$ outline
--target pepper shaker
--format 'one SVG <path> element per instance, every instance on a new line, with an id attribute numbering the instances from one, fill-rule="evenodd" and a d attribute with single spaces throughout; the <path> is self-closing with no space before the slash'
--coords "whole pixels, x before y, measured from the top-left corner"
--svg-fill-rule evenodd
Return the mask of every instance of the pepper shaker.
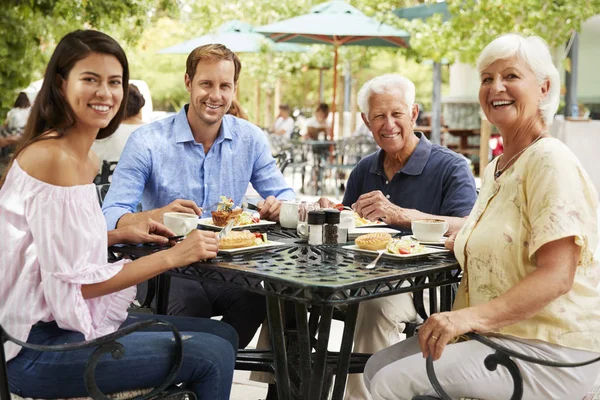
<path id="1" fill-rule="evenodd" d="M 329 245 L 338 243 L 338 235 L 340 219 L 340 212 L 337 210 L 325 210 L 325 221 L 323 237 L 323 244 L 327 244 Z"/>

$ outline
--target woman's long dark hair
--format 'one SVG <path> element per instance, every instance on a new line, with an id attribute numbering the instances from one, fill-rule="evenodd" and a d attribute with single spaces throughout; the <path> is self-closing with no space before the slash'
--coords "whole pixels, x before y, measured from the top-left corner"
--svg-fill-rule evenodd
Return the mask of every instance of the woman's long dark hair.
<path id="1" fill-rule="evenodd" d="M 20 142 L 10 162 L 8 171 L 14 159 L 28 146 L 38 141 L 51 138 L 44 134 L 54 130 L 59 137 L 63 137 L 68 129 L 75 125 L 76 117 L 62 92 L 62 84 L 75 64 L 92 53 L 106 54 L 116 57 L 123 69 L 122 85 L 123 89 L 123 99 L 127 99 L 129 84 L 129 72 L 126 54 L 119 44 L 111 37 L 101 32 L 93 30 L 76 30 L 66 35 L 61 39 L 53 53 L 46 69 L 42 86 L 34 102 Z M 122 101 L 120 107 L 115 116 L 106 127 L 100 129 L 96 138 L 100 139 L 108 137 L 116 130 L 124 116 L 127 101 Z M 0 188 L 4 182 L 5 175 L 0 181 Z"/>

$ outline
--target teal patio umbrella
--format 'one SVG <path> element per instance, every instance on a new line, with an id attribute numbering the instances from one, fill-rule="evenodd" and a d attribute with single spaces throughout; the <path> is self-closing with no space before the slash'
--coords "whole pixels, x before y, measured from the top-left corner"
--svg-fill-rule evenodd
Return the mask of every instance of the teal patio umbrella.
<path id="1" fill-rule="evenodd" d="M 313 7 L 308 14 L 303 15 L 256 28 L 256 31 L 265 35 L 276 42 L 284 42 L 302 44 L 328 44 L 334 46 L 334 75 L 332 111 L 335 115 L 336 107 L 337 77 L 338 47 L 351 45 L 362 46 L 378 46 L 407 47 L 409 34 L 404 31 L 382 23 L 373 18 L 369 17 L 343 0 L 333 0 Z"/>
<path id="2" fill-rule="evenodd" d="M 235 53 L 256 53 L 260 52 L 263 46 L 268 46 L 272 51 L 281 52 L 305 52 L 306 48 L 300 45 L 284 43 L 275 43 L 261 34 L 256 32 L 253 26 L 245 22 L 237 20 L 231 20 L 220 26 L 216 33 L 210 33 L 194 38 L 173 46 L 160 50 L 158 54 L 188 54 L 193 50 L 199 46 L 215 43 L 219 43 L 224 45 Z"/>

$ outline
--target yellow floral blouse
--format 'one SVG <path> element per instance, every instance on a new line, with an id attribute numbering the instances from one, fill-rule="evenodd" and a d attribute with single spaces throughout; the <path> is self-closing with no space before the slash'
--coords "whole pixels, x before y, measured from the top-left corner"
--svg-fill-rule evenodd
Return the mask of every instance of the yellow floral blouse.
<path id="1" fill-rule="evenodd" d="M 463 270 L 463 276 L 454 305 L 454 310 L 488 302 L 501 295 L 524 278 L 536 268 L 535 252 L 544 244 L 573 235 L 576 244 L 581 247 L 581 254 L 572 289 L 566 294 L 556 299 L 531 318 L 499 329 L 498 333 L 529 339 L 536 339 L 572 348 L 600 352 L 600 294 L 598 285 L 600 278 L 600 263 L 592 257 L 598 243 L 597 208 L 598 196 L 588 176 L 572 152 L 559 140 L 545 137 L 531 146 L 495 181 L 494 174 L 497 159 L 486 168 L 479 197 L 467 221 L 457 237 L 455 244 L 455 254 Z"/>

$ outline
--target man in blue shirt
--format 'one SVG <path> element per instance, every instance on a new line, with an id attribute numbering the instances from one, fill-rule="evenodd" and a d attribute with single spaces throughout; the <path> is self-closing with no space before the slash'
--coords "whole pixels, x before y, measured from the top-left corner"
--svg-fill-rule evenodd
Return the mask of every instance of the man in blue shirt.
<path id="1" fill-rule="evenodd" d="M 461 156 L 446 148 L 433 144 L 421 132 L 413 132 L 418 113 L 418 106 L 415 102 L 415 85 L 409 80 L 397 74 L 387 74 L 368 81 L 358 93 L 358 102 L 362 112 L 362 119 L 371 132 L 380 149 L 360 161 L 350 174 L 342 204 L 352 207 L 359 215 L 370 220 L 383 219 L 387 224 L 409 230 L 412 220 L 432 218 L 445 220 L 450 224 L 449 233 L 458 231 L 469 214 L 476 200 L 476 190 L 474 178 L 466 162 Z M 402 294 L 368 301 L 360 304 L 355 334 L 354 351 L 362 353 L 374 353 L 399 341 L 406 322 L 416 320 L 416 312 L 410 294 Z M 345 400 L 362 400 L 370 398 L 360 375 L 349 375 Z M 323 198 L 319 200 L 322 206 L 333 206 L 333 201 Z"/>
<path id="2" fill-rule="evenodd" d="M 141 127 L 130 136 L 113 175 L 112 183 L 103 204 L 103 212 L 109 229 L 125 226 L 149 218 L 162 222 L 164 212 L 186 212 L 209 217 L 221 196 L 231 197 L 236 205 L 240 205 L 250 182 L 264 200 L 259 203 L 261 218 L 278 221 L 281 201 L 295 199 L 294 191 L 287 185 L 272 156 L 264 133 L 257 127 L 246 121 L 226 114 L 230 107 L 236 90 L 241 64 L 237 56 L 223 45 L 213 44 L 196 48 L 188 57 L 186 65 L 185 86 L 190 95 L 190 103 L 176 115 Z M 262 322 L 266 313 L 264 297 L 243 290 L 210 283 L 201 283 L 189 280 L 174 279 L 171 286 L 168 313 L 176 315 L 208 317 L 220 315 L 237 330 L 242 348 L 247 345 Z M 135 212 L 140 201 L 143 212 Z"/>

